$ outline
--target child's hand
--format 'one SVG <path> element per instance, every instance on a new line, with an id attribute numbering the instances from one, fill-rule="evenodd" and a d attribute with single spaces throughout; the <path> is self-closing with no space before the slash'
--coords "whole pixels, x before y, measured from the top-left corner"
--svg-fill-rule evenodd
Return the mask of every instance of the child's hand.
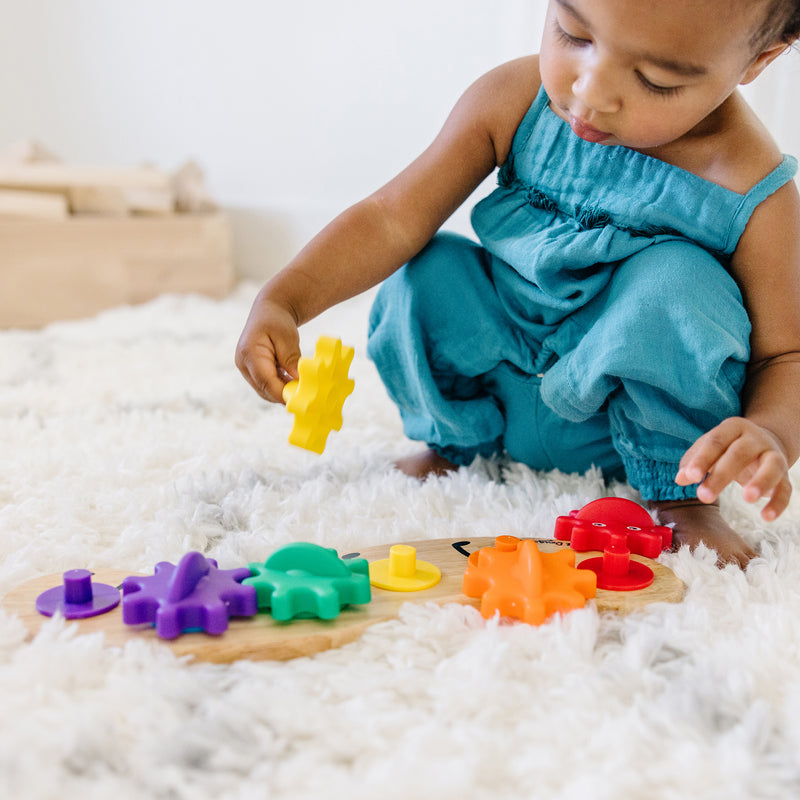
<path id="1" fill-rule="evenodd" d="M 300 356 L 299 333 L 295 319 L 289 311 L 267 300 L 258 298 L 254 304 L 236 348 L 235 363 L 245 378 L 261 397 L 271 402 L 283 402 L 282 394 L 285 383 L 298 377 L 297 366 Z"/>
<path id="2" fill-rule="evenodd" d="M 770 499 L 761 512 L 763 520 L 772 521 L 787 508 L 792 489 L 788 476 L 789 464 L 781 442 L 772 432 L 744 418 L 733 417 L 727 419 L 697 440 L 686 452 L 681 460 L 675 482 L 682 486 L 699 483 L 696 496 L 704 503 L 713 503 L 725 487 L 734 480 L 741 484 L 745 501 L 753 502 L 765 497 Z"/>

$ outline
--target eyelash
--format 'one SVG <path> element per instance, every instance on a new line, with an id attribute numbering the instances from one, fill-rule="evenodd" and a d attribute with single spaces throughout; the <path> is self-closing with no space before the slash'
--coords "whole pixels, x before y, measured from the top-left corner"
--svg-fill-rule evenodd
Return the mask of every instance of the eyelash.
<path id="1" fill-rule="evenodd" d="M 643 75 L 638 72 L 636 74 L 639 81 L 644 88 L 650 93 L 663 98 L 672 97 L 680 93 L 683 87 L 679 86 L 669 87 L 660 86 L 652 83 Z"/>
<path id="2" fill-rule="evenodd" d="M 668 87 L 660 86 L 651 82 L 641 73 L 637 71 L 636 76 L 641 85 L 648 93 L 661 98 L 673 97 L 682 91 L 682 86 Z M 555 19 L 555 32 L 559 41 L 562 45 L 574 47 L 584 47 L 591 43 L 589 40 L 579 38 L 571 35 L 566 32 Z"/>
<path id="3" fill-rule="evenodd" d="M 590 43 L 589 41 L 581 38 L 575 37 L 567 33 L 561 26 L 556 19 L 554 22 L 555 31 L 560 43 L 571 46 L 582 47 Z"/>

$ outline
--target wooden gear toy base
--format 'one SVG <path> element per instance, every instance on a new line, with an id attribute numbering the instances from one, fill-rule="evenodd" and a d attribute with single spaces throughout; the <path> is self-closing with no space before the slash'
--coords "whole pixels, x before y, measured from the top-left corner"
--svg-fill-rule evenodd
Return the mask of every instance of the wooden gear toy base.
<path id="1" fill-rule="evenodd" d="M 104 632 L 106 646 L 119 647 L 134 639 L 149 641 L 171 649 L 177 656 L 191 656 L 205 662 L 229 663 L 240 659 L 263 660 L 283 660 L 310 655 L 354 641 L 371 625 L 396 618 L 402 605 L 407 602 L 444 604 L 454 602 L 478 607 L 481 600 L 467 598 L 461 590 L 468 557 L 472 552 L 494 544 L 495 536 L 469 539 L 439 539 L 404 543 L 416 548 L 417 557 L 436 565 L 442 572 L 441 581 L 431 588 L 417 592 L 396 592 L 373 587 L 371 602 L 365 605 L 345 607 L 334 620 L 304 619 L 278 623 L 266 612 L 247 618 L 232 618 L 227 631 L 221 637 L 199 633 L 186 633 L 173 640 L 159 639 L 153 626 L 128 626 L 123 623 L 121 606 L 106 614 L 68 623 L 78 625 L 79 634 Z M 645 589 L 634 592 L 608 591 L 599 589 L 593 602 L 600 612 L 630 613 L 654 602 L 681 602 L 686 587 L 669 568 L 645 557 L 633 555 L 632 559 L 648 565 L 656 574 L 653 583 Z M 61 573 L 34 579 L 12 590 L 1 602 L 5 610 L 18 615 L 32 638 L 47 619 L 35 610 L 37 595 L 62 582 Z M 102 569 L 94 573 L 93 580 L 116 586 L 133 573 L 120 570 Z M 387 558 L 391 544 L 370 547 L 346 557 L 363 557 L 371 562 Z M 567 543 L 549 539 L 535 539 L 541 552 L 552 552 L 565 548 Z M 576 565 L 587 558 L 597 557 L 597 551 L 576 553 Z"/>

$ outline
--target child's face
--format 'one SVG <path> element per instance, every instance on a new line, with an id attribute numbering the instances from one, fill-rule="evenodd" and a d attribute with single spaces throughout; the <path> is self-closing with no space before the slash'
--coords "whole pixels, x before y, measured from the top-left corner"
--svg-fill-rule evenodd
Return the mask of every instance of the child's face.
<path id="1" fill-rule="evenodd" d="M 752 79 L 752 66 L 757 54 L 753 50 L 752 37 L 766 13 L 766 5 L 725 0 L 550 0 L 540 55 L 542 81 L 556 113 L 570 123 L 575 134 L 590 141 L 622 145 L 643 151 L 675 141 L 691 131 L 701 135 L 704 123 L 714 124 L 709 115 L 732 93 L 740 82 Z"/>

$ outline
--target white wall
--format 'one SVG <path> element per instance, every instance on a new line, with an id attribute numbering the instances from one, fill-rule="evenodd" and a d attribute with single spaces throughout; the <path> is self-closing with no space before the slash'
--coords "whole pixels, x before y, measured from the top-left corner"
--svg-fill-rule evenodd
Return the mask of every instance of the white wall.
<path id="1" fill-rule="evenodd" d="M 742 88 L 743 94 L 770 130 L 783 150 L 800 158 L 800 104 L 797 100 L 800 96 L 800 50 L 796 49 L 783 54 L 754 82 Z"/>
<path id="2" fill-rule="evenodd" d="M 456 98 L 471 81 L 497 63 L 538 49 L 545 1 L 533 0 L 135 0 L 0 0 L 0 145 L 33 136 L 72 162 L 130 165 L 148 161 L 168 170 L 193 157 L 204 166 L 214 197 L 232 212 L 239 267 L 244 274 L 260 277 L 281 266 L 330 217 L 389 178 L 419 152 L 435 134 Z M 757 100 L 787 149 L 800 152 L 796 107 L 788 99 L 796 97 L 798 54 L 787 57 Z M 460 212 L 450 226 L 467 231 L 467 214 Z"/>
<path id="3" fill-rule="evenodd" d="M 215 198 L 232 211 L 239 265 L 245 274 L 256 275 L 277 268 L 338 211 L 373 190 L 413 158 L 435 134 L 456 98 L 472 80 L 499 62 L 537 49 L 543 1 L 525 0 L 273 0 L 0 0 L 0 145 L 33 135 L 69 161 L 128 165 L 148 160 L 169 169 L 192 157 L 202 163 Z"/>

